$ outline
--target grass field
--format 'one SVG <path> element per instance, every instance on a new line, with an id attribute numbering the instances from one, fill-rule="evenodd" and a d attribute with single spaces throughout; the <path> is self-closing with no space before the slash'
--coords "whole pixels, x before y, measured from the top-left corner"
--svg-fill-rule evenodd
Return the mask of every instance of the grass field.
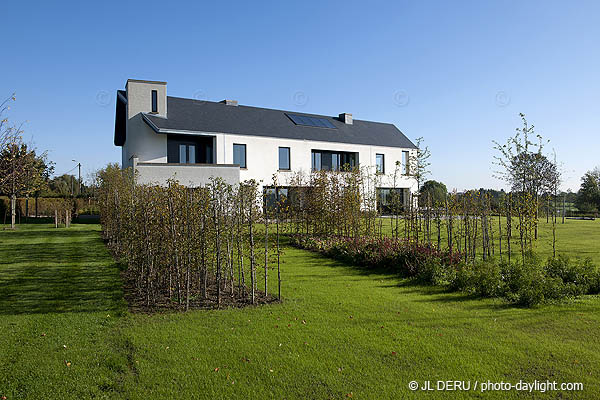
<path id="1" fill-rule="evenodd" d="M 413 380 L 529 381 L 584 382 L 584 391 L 524 394 L 530 398 L 597 398 L 600 387 L 600 297 L 586 297 L 568 304 L 529 309 L 511 307 L 499 300 L 483 300 L 416 285 L 394 276 L 369 273 L 305 251 L 287 248 L 283 268 L 283 303 L 253 308 L 152 315 L 129 314 L 122 299 L 119 270 L 101 242 L 98 225 L 74 225 L 69 229 L 55 229 L 47 225 L 31 225 L 0 233 L 0 356 L 0 398 L 44 398 L 203 398 L 212 399 L 257 398 L 315 399 L 334 398 L 445 398 L 449 396 L 496 398 L 517 398 L 520 392 L 410 392 L 407 384 Z M 600 221 L 567 221 L 558 242 L 572 255 L 588 255 L 600 262 Z M 539 249 L 546 250 L 547 228 L 541 229 Z"/>
<path id="2" fill-rule="evenodd" d="M 556 240 L 557 254 L 565 254 L 571 257 L 591 258 L 598 265 L 600 265 L 600 219 L 594 221 L 565 219 L 564 225 L 559 217 L 556 226 Z M 546 258 L 552 255 L 552 225 L 543 218 L 539 220 L 538 239 L 535 243 L 536 253 L 541 257 Z M 513 221 L 513 237 L 511 241 L 512 253 L 519 256 L 520 252 L 518 234 L 519 236 L 516 217 Z M 391 224 L 393 221 L 389 218 L 381 218 L 381 225 L 384 235 L 391 236 L 393 231 Z M 494 230 L 494 243 L 495 251 L 498 252 L 498 219 L 494 216 L 492 226 Z M 443 246 L 447 246 L 446 224 L 442 222 L 440 234 Z M 437 244 L 437 231 L 433 222 L 432 224 L 431 239 L 433 244 Z M 502 217 L 501 222 L 504 236 L 506 233 L 506 218 Z M 400 220 L 400 237 L 404 234 L 402 222 Z M 503 237 L 503 251 L 506 252 L 506 242 Z M 480 246 L 477 251 L 481 253 Z M 478 241 L 482 240 L 479 235 Z"/>

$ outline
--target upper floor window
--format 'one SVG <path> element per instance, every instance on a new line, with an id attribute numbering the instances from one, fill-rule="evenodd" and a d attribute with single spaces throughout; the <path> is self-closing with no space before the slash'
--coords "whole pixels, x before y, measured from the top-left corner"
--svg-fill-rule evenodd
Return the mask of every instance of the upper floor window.
<path id="1" fill-rule="evenodd" d="M 376 173 L 380 174 L 384 174 L 385 173 L 385 169 L 384 154 L 376 154 Z"/>
<path id="2" fill-rule="evenodd" d="M 313 171 L 318 171 L 322 170 L 333 171 L 347 170 L 358 166 L 358 153 L 350 152 L 337 152 L 318 150 L 312 150 L 311 157 L 311 166 Z"/>
<path id="3" fill-rule="evenodd" d="M 290 160 L 290 148 L 288 147 L 279 147 L 279 170 L 289 170 L 291 169 Z"/>
<path id="4" fill-rule="evenodd" d="M 167 137 L 167 163 L 172 163 L 193 164 L 197 163 L 206 164 L 213 164 L 213 142 L 214 138 L 206 136 L 182 135 L 168 134 Z"/>
<path id="5" fill-rule="evenodd" d="M 153 113 L 157 113 L 158 111 L 158 101 L 157 96 L 158 98 L 157 91 L 158 90 L 152 90 L 151 95 L 151 99 L 152 105 L 151 103 Z"/>
<path id="6" fill-rule="evenodd" d="M 244 144 L 233 144 L 233 163 L 239 165 L 241 169 L 242 168 L 247 168 L 246 159 L 246 145 Z"/>
<path id="7" fill-rule="evenodd" d="M 402 151 L 402 160 L 403 174 L 408 175 L 410 174 L 410 162 L 409 151 Z"/>
<path id="8" fill-rule="evenodd" d="M 398 188 L 376 188 L 377 202 L 377 208 L 380 212 L 385 213 L 396 213 L 400 211 L 404 208 L 405 197 L 405 193 L 406 189 Z"/>

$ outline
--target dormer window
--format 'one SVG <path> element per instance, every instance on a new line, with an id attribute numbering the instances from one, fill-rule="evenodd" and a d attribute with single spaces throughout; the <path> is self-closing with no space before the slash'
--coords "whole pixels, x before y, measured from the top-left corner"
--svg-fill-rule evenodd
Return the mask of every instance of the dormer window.
<path id="1" fill-rule="evenodd" d="M 152 105 L 151 103 L 152 109 L 151 113 L 158 113 L 158 101 L 157 96 L 158 98 L 157 91 L 158 90 L 152 90 L 151 95 L 151 99 Z"/>

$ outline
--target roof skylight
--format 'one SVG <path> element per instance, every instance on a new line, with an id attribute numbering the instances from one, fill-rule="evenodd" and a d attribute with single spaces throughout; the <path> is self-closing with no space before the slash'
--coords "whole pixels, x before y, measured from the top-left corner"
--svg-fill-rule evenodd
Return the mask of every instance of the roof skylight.
<path id="1" fill-rule="evenodd" d="M 336 126 L 332 122 L 325 118 L 317 117 L 306 116 L 294 114 L 285 114 L 297 125 L 315 127 L 323 128 L 336 129 Z"/>

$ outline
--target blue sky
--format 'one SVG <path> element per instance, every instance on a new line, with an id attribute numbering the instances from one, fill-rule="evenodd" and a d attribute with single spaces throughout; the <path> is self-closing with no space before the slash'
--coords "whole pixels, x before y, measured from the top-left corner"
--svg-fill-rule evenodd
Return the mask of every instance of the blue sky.
<path id="1" fill-rule="evenodd" d="M 115 92 L 130 78 L 168 81 L 168 95 L 219 100 L 232 97 L 242 104 L 332 115 L 350 111 L 356 119 L 392 122 L 411 139 L 422 136 L 431 150 L 432 178 L 445 182 L 449 188 L 503 187 L 492 175 L 492 140 L 505 141 L 520 124 L 518 113 L 523 112 L 555 150 L 564 170 L 564 189 L 577 190 L 582 173 L 600 164 L 599 149 L 600 2 L 498 1 L 282 2 L 109 2 L 40 2 L 14 1 L 3 4 L 3 29 L 0 96 L 18 95 L 8 117 L 14 122 L 25 122 L 26 136 L 55 161 L 57 174 L 73 168 L 72 158 L 82 162 L 84 174 L 120 158 L 120 149 L 113 145 Z"/>

